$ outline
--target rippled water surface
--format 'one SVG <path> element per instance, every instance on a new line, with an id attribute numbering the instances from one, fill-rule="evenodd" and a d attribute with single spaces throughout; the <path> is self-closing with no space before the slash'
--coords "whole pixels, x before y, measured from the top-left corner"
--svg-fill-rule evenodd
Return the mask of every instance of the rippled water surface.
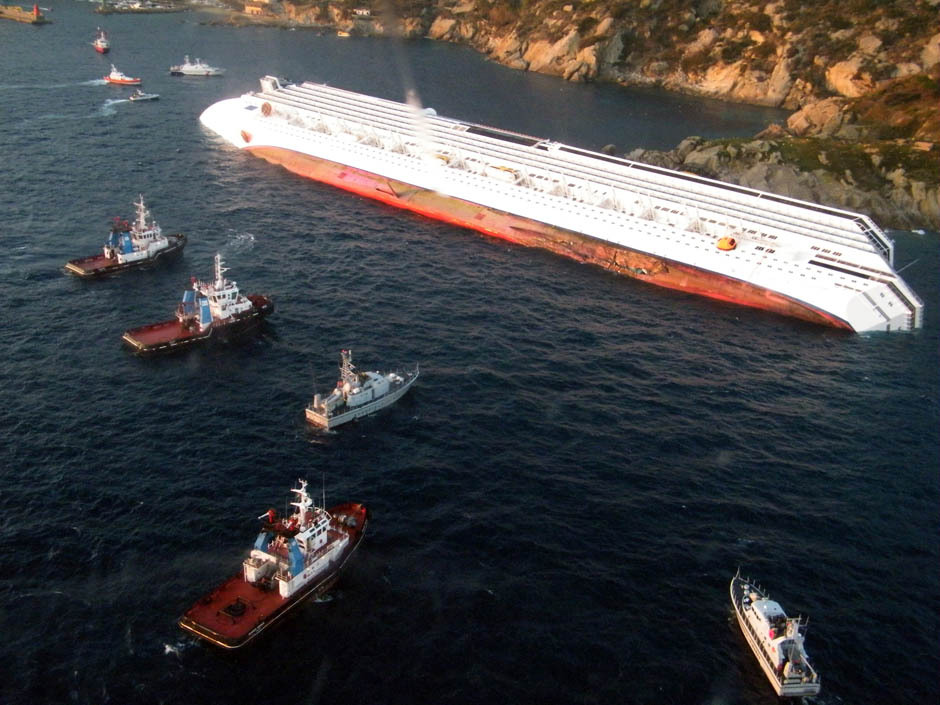
<path id="1" fill-rule="evenodd" d="M 894 232 L 904 275 L 927 302 L 925 328 L 914 334 L 854 336 L 660 289 L 401 212 L 310 182 L 223 145 L 200 128 L 197 115 L 212 102 L 251 89 L 265 72 L 319 81 L 400 100 L 409 74 L 425 102 L 440 113 L 596 148 L 671 147 L 685 135 L 752 135 L 778 112 L 510 72 L 456 46 L 343 39 L 307 32 L 206 26 L 198 14 L 97 17 L 89 4 L 59 1 L 44 28 L 0 22 L 0 323 L 0 547 L 4 568 L 0 576 L 0 703 L 772 703 L 776 701 L 733 621 L 726 588 L 737 567 L 762 581 L 786 608 L 810 616 L 808 648 L 824 680 L 820 703 L 934 702 L 938 666 L 938 276 L 937 233 Z M 326 486 L 327 501 L 362 500 L 373 509 L 370 532 L 330 600 L 309 605 L 244 653 L 221 654 L 183 635 L 175 620 L 195 598 L 238 568 L 265 508 L 281 507 L 298 476 Z M 191 274 L 208 277 L 216 250 L 245 291 L 272 294 L 278 309 L 261 336 L 235 347 L 155 360 L 137 360 L 119 346 L 123 329 L 168 317 Z M 421 362 L 422 380 L 395 408 L 328 435 L 306 429 L 302 409 L 314 392 L 332 387 L 342 346 L 368 369 Z M 183 259 L 167 267 L 94 282 L 64 276 L 64 260 L 97 251 L 112 216 L 127 214 L 141 192 L 166 230 L 191 236 Z M 172 79 L 166 70 L 187 52 L 229 69 L 222 79 Z M 129 89 L 102 85 L 110 60 L 162 97 L 155 103 L 128 103 Z M 112 34 L 113 53 L 102 58 L 89 46 L 99 23 Z"/>

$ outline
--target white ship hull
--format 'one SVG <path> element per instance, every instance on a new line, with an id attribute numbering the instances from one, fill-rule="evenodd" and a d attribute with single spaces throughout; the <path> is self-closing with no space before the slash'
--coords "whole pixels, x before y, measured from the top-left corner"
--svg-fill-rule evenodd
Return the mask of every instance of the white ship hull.
<path id="1" fill-rule="evenodd" d="M 865 216 L 738 187 L 499 130 L 442 118 L 406 105 L 310 83 L 280 85 L 275 78 L 262 79 L 263 90 L 213 104 L 201 116 L 202 123 L 230 143 L 299 174 L 399 207 L 522 244 L 539 247 L 655 284 L 861 332 L 914 329 L 921 326 L 923 304 L 892 268 L 893 243 Z M 718 248 L 718 241 L 733 236 L 736 245 L 729 251 Z"/>

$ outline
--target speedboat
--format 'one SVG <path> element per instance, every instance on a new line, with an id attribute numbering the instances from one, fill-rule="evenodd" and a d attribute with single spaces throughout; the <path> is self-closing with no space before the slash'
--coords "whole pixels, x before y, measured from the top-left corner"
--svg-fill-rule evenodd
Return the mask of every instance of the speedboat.
<path id="1" fill-rule="evenodd" d="M 159 94 L 146 93 L 139 89 L 138 88 L 135 92 L 128 97 L 128 100 L 133 101 L 143 101 L 156 100 L 160 98 Z"/>
<path id="2" fill-rule="evenodd" d="M 103 79 L 108 83 L 116 85 L 141 85 L 143 79 L 139 78 L 129 77 L 120 71 L 112 64 L 110 73 Z"/>
<path id="3" fill-rule="evenodd" d="M 221 76 L 225 73 L 225 69 L 211 66 L 199 58 L 192 60 L 186 55 L 182 64 L 170 67 L 170 74 L 176 76 Z"/>
<path id="4" fill-rule="evenodd" d="M 778 696 L 789 697 L 810 696 L 818 694 L 821 686 L 819 676 L 811 664 L 804 647 L 804 634 L 807 623 L 799 617 L 788 617 L 781 606 L 754 582 L 741 577 L 739 571 L 731 580 L 730 595 L 738 623 L 757 660 Z"/>

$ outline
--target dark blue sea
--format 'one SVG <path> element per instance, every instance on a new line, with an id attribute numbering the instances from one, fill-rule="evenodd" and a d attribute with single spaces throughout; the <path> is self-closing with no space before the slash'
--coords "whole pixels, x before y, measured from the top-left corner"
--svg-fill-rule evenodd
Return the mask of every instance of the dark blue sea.
<path id="1" fill-rule="evenodd" d="M 895 231 L 898 267 L 926 303 L 925 326 L 912 334 L 853 335 L 661 289 L 395 210 L 310 181 L 225 146 L 201 128 L 197 117 L 210 103 L 253 89 L 268 72 L 401 100 L 409 83 L 439 113 L 594 148 L 672 147 L 686 135 L 751 136 L 782 113 L 654 92 L 573 83 L 504 69 L 461 47 L 420 41 L 342 39 L 306 31 L 211 26 L 208 14 L 94 15 L 91 4 L 48 0 L 53 25 L 0 24 L 0 704 L 76 704 L 512 703 L 771 704 L 777 701 L 733 621 L 727 586 L 737 568 L 761 581 L 788 611 L 810 616 L 806 645 L 823 679 L 822 705 L 933 704 L 940 689 L 940 528 L 938 518 L 938 234 Z M 329 600 L 311 603 L 244 652 L 223 654 L 183 634 L 175 620 L 195 599 L 236 570 L 254 540 L 258 514 L 283 504 L 298 477 L 325 488 L 327 502 L 362 501 L 373 509 L 369 534 Z M 208 278 L 217 251 L 245 291 L 271 294 L 278 308 L 261 334 L 238 345 L 152 360 L 137 359 L 119 344 L 124 329 L 170 317 L 191 275 Z M 162 268 L 87 283 L 62 273 L 65 260 L 99 251 L 112 216 L 128 215 L 141 192 L 164 229 L 191 237 L 182 259 Z M 420 383 L 392 409 L 326 435 L 305 427 L 303 406 L 334 384 L 340 349 L 348 347 L 366 370 L 421 364 Z M 101 84 L 111 61 L 162 97 L 154 103 L 127 103 L 128 89 Z M 224 79 L 180 79 L 166 70 L 188 53 L 229 69 Z M 89 45 L 99 24 L 112 34 L 112 54 L 98 56 Z"/>

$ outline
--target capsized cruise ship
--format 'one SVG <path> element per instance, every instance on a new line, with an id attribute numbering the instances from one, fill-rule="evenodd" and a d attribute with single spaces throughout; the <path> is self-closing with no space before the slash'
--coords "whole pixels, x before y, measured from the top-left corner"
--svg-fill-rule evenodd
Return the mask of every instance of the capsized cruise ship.
<path id="1" fill-rule="evenodd" d="M 867 216 L 648 165 L 513 132 L 438 116 L 433 110 L 308 82 L 297 84 L 266 75 L 259 90 L 213 104 L 202 113 L 200 121 L 231 144 L 303 176 L 399 207 L 524 245 L 538 247 L 654 284 L 859 332 L 909 330 L 922 326 L 923 303 L 894 269 L 894 242 Z"/>

